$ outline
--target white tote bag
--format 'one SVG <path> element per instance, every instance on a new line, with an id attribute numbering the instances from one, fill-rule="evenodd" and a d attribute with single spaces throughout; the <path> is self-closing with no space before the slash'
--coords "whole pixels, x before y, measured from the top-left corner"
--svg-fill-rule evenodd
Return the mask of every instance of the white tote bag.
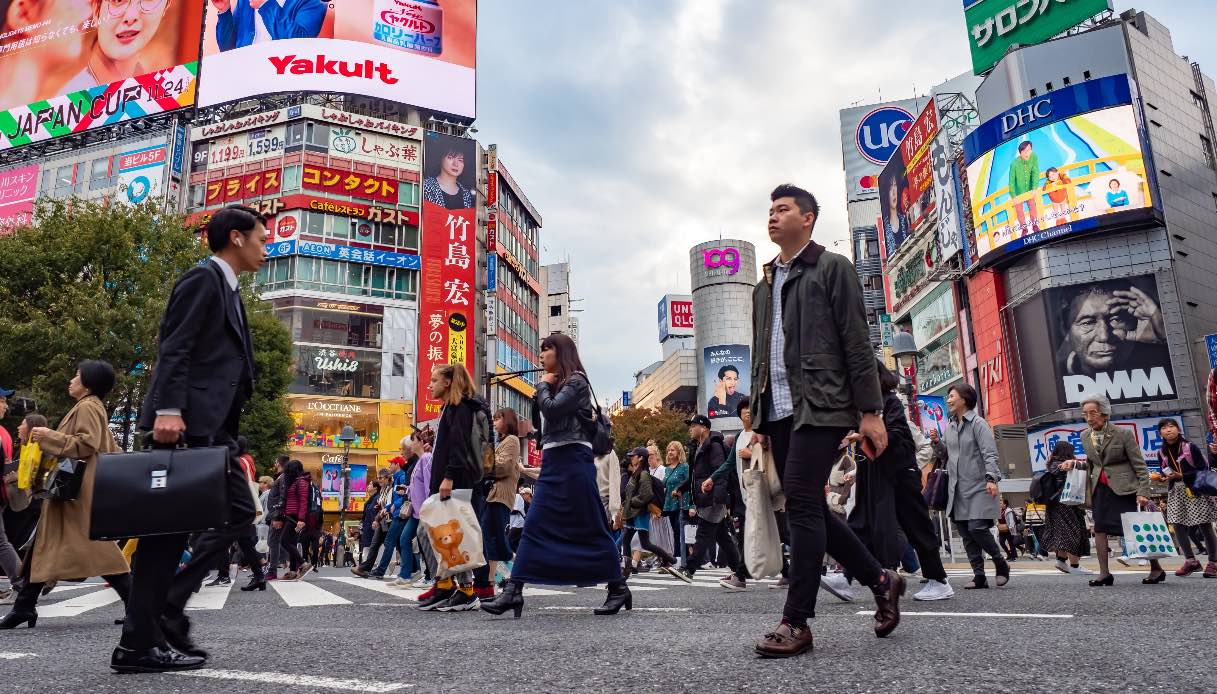
<path id="1" fill-rule="evenodd" d="M 740 482 L 742 487 L 746 509 L 744 544 L 744 561 L 752 578 L 764 578 L 780 574 L 782 566 L 782 548 L 774 511 L 773 497 L 764 469 L 763 457 L 754 455 L 753 459 L 738 467 Z"/>
<path id="2" fill-rule="evenodd" d="M 1125 546 L 1129 557 L 1144 559 L 1158 559 L 1176 556 L 1173 538 L 1163 515 L 1159 512 L 1131 512 L 1121 514 Z"/>
<path id="3" fill-rule="evenodd" d="M 1086 497 L 1087 471 L 1075 467 L 1066 473 L 1063 487 L 1060 496 L 1060 503 L 1069 506 L 1076 506 L 1084 504 Z"/>
<path id="4" fill-rule="evenodd" d="M 747 461 L 737 460 L 737 466 L 742 469 L 746 465 L 760 470 L 766 483 L 774 512 L 785 512 L 786 501 L 776 464 L 773 459 L 772 451 L 766 449 L 759 443 L 750 447 L 751 459 Z"/>
<path id="5" fill-rule="evenodd" d="M 667 517 L 661 516 L 658 519 L 652 516 L 650 521 L 651 525 L 651 529 L 649 535 L 651 541 L 654 545 L 671 555 L 675 555 L 674 546 L 674 536 L 671 525 Z"/>
<path id="6" fill-rule="evenodd" d="M 430 496 L 423 504 L 419 512 L 420 522 L 425 528 L 437 561 L 437 576 L 444 578 L 480 567 L 484 565 L 483 540 L 479 522 L 470 501 L 472 489 L 454 490 L 449 500 L 441 501 L 438 494 Z"/>

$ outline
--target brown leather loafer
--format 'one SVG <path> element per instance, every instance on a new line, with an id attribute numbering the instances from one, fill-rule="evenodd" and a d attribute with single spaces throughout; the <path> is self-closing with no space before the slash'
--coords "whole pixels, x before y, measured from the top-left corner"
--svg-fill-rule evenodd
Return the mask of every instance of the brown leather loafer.
<path id="1" fill-rule="evenodd" d="M 882 590 L 873 589 L 877 607 L 874 629 L 876 636 L 880 638 L 886 637 L 896 629 L 900 621 L 899 599 L 905 593 L 906 585 L 904 578 L 894 571 L 886 570 L 888 581 L 886 588 Z"/>
<path id="2" fill-rule="evenodd" d="M 795 627 L 783 622 L 772 632 L 765 635 L 756 645 L 755 650 L 758 655 L 765 658 L 785 658 L 799 655 L 813 649 L 813 637 L 808 627 Z"/>

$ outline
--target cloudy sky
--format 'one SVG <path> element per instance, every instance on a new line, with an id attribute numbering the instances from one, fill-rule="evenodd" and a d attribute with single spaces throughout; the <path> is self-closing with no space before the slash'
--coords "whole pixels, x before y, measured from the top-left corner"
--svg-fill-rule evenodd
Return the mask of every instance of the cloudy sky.
<path id="1" fill-rule="evenodd" d="M 825 245 L 847 237 L 838 111 L 851 105 L 914 96 L 970 67 L 961 0 L 829 2 L 825 0 L 631 0 L 611 2 L 556 0 L 480 0 L 477 139 L 499 145 L 500 155 L 544 218 L 542 262 L 570 259 L 574 295 L 581 300 L 581 354 L 602 398 L 611 399 L 633 386 L 633 372 L 660 358 L 655 307 L 663 293 L 689 291 L 688 248 L 719 236 L 752 240 L 763 259 L 776 252 L 765 235 L 769 190 L 787 180 L 811 189 L 823 206 L 815 237 Z M 1217 20 L 1215 0 L 1115 0 L 1117 12 L 1133 7 L 1149 12 L 1172 30 L 1176 51 L 1198 61 L 1208 74 L 1217 76 L 1217 50 L 1210 36 Z"/>

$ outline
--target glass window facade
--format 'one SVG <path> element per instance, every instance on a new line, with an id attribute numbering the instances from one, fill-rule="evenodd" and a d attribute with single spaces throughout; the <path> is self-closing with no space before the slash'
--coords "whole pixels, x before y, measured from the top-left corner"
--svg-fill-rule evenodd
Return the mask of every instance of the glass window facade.
<path id="1" fill-rule="evenodd" d="M 295 349 L 294 379 L 289 389 L 292 393 L 368 398 L 379 398 L 381 382 L 381 353 L 377 351 L 314 345 L 296 344 Z"/>
<path id="2" fill-rule="evenodd" d="M 288 256 L 269 260 L 257 273 L 257 282 L 262 291 L 301 290 L 321 291 L 356 296 L 411 300 L 417 299 L 418 271 L 365 265 L 356 263 L 298 256 Z"/>

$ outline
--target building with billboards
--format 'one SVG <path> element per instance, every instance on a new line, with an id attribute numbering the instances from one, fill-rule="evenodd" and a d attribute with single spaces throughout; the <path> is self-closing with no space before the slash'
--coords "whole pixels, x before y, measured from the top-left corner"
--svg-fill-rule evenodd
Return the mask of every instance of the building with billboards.
<path id="1" fill-rule="evenodd" d="M 1213 154 L 1212 79 L 1175 51 L 1168 29 L 1145 13 L 1103 17 L 1071 35 L 1012 51 L 996 64 L 976 93 L 982 123 L 966 142 L 968 236 L 975 239 L 969 255 L 968 294 L 974 331 L 977 378 L 988 409 L 1009 418 L 1011 444 L 1002 455 L 1018 450 L 1017 465 L 1040 470 L 1053 443 L 1068 439 L 1081 452 L 1077 429 L 1082 396 L 1101 392 L 1113 402 L 1113 420 L 1134 430 L 1153 468 L 1159 443 L 1153 427 L 1159 417 L 1174 415 L 1195 438 L 1203 434 L 1203 387 L 1209 371 L 1203 336 L 1217 331 L 1212 272 L 1203 259 L 1217 255 L 1212 229 L 1217 225 L 1217 162 Z"/>
<path id="2" fill-rule="evenodd" d="M 715 430 L 738 431 L 742 426 L 735 409 L 741 399 L 751 394 L 752 294 L 757 278 L 756 248 L 749 242 L 737 239 L 721 239 L 701 243 L 690 249 L 689 256 L 693 306 L 695 342 L 694 355 L 697 360 L 697 413 L 708 415 Z"/>
<path id="3" fill-rule="evenodd" d="M 695 350 L 695 320 L 693 310 L 693 299 L 692 295 L 666 294 L 658 303 L 658 333 L 663 359 L 653 363 L 635 373 L 635 386 L 630 395 L 631 406 L 651 408 L 666 407 L 693 413 L 698 412 L 698 361 Z"/>
<path id="4" fill-rule="evenodd" d="M 520 373 L 540 368 L 541 310 L 543 288 L 539 258 L 539 243 L 542 218 L 497 153 L 497 147 L 492 145 L 488 150 L 487 204 L 489 209 L 487 244 L 487 332 L 493 346 L 493 373 L 513 375 L 492 379 L 491 403 L 494 408 L 511 407 L 525 420 L 531 420 L 533 397 L 540 373 Z"/>

